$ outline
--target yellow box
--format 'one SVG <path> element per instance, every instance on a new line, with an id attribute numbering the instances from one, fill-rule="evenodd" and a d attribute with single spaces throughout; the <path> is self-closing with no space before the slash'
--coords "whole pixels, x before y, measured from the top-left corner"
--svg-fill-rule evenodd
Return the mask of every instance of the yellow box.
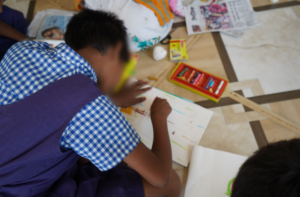
<path id="1" fill-rule="evenodd" d="M 174 39 L 170 40 L 170 60 L 173 61 L 183 61 L 188 60 L 188 56 L 186 52 L 186 43 L 185 39 Z"/>

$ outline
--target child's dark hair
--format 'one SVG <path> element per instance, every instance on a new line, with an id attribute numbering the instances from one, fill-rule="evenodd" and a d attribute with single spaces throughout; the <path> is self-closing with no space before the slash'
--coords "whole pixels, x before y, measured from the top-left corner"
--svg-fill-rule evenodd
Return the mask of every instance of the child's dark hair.
<path id="1" fill-rule="evenodd" d="M 282 141 L 268 145 L 259 150 L 242 165 L 235 180 L 231 197 L 300 197 L 300 139 L 294 139 L 289 141 Z"/>
<path id="2" fill-rule="evenodd" d="M 129 54 L 127 40 L 127 33 L 123 21 L 118 18 L 115 14 L 108 12 L 102 11 L 98 11 L 87 9 L 83 9 L 82 11 L 72 17 L 69 23 L 64 37 L 66 44 L 70 46 L 72 49 L 77 50 L 81 49 L 87 46 L 92 46 L 96 48 L 103 56 L 109 47 L 114 47 L 118 42 L 122 42 L 123 46 L 121 50 L 120 55 L 121 60 L 126 62 L 129 58 Z"/>

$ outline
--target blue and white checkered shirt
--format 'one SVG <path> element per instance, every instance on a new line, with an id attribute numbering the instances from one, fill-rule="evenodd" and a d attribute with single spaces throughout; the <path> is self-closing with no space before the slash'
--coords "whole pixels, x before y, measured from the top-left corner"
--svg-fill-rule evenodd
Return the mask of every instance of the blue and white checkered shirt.
<path id="1" fill-rule="evenodd" d="M 30 95 L 51 83 L 62 78 L 77 74 L 83 74 L 95 81 L 98 81 L 95 72 L 88 62 L 64 43 L 53 49 L 45 42 L 23 41 L 15 44 L 8 51 L 0 63 L 0 105 L 7 105 L 18 101 Z M 122 161 L 137 145 L 140 141 L 140 137 L 130 124 L 111 101 L 104 95 L 97 98 L 83 107 L 72 119 L 63 133 L 60 142 L 61 147 L 67 149 L 72 149 L 79 155 L 88 159 L 103 172 L 112 168 Z"/>

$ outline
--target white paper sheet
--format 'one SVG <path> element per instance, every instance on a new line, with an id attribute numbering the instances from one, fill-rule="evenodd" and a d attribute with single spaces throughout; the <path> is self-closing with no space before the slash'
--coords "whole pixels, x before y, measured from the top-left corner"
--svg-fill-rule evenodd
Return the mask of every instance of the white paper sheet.
<path id="1" fill-rule="evenodd" d="M 232 182 L 236 176 L 239 169 L 248 157 L 225 152 L 206 148 L 199 146 L 194 146 L 192 153 L 191 158 L 188 176 L 185 192 L 185 197 L 228 197 L 228 190 L 231 190 Z"/>
<path id="2" fill-rule="evenodd" d="M 172 152 L 173 161 L 178 163 L 184 166 L 188 166 L 192 149 L 193 146 L 198 144 L 204 133 L 206 128 L 208 125 L 213 114 L 213 112 L 191 102 L 182 99 L 178 97 L 155 88 L 139 96 L 146 97 L 146 99 L 143 103 L 132 106 L 127 113 L 122 112 L 124 115 L 140 135 L 143 143 L 150 149 L 152 147 L 153 139 L 153 130 L 152 123 L 150 117 L 150 108 L 155 98 L 158 97 L 167 99 L 172 108 L 172 111 L 168 118 L 168 126 L 169 134 L 171 142 Z"/>

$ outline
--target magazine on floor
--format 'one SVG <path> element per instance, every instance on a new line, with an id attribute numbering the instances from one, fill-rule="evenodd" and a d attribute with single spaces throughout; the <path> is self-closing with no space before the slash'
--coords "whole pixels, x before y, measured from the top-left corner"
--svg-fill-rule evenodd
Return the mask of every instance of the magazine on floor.
<path id="1" fill-rule="evenodd" d="M 68 24 L 71 18 L 76 12 L 66 11 L 60 10 L 51 9 L 47 10 L 39 11 L 35 16 L 28 28 L 28 36 L 33 37 L 35 37 L 37 41 L 43 41 L 48 43 L 53 47 L 63 42 L 64 42 L 64 35 L 66 31 L 67 24 Z"/>
<path id="2" fill-rule="evenodd" d="M 66 31 L 66 27 L 69 22 L 71 18 L 71 16 L 55 15 L 47 15 L 44 20 L 39 30 L 36 38 L 39 39 L 61 40 L 65 39 L 64 38 L 64 34 Z"/>
<path id="3" fill-rule="evenodd" d="M 186 18 L 187 30 L 189 35 L 202 33 L 209 32 L 219 31 L 234 30 L 243 30 L 256 27 L 258 23 L 256 19 L 256 15 L 249 0 L 231 0 L 214 3 L 209 5 L 202 5 L 200 1 L 195 1 L 191 4 L 185 7 Z"/>

